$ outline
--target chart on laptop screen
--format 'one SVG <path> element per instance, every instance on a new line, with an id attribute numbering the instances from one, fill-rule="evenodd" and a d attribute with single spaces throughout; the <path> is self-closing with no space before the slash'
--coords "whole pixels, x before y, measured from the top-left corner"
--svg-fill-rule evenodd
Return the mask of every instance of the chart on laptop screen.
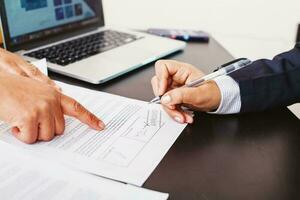
<path id="1" fill-rule="evenodd" d="M 12 38 L 22 35 L 53 27 L 94 17 L 96 13 L 94 9 L 96 4 L 96 0 L 5 0 L 5 4 L 10 34 Z"/>

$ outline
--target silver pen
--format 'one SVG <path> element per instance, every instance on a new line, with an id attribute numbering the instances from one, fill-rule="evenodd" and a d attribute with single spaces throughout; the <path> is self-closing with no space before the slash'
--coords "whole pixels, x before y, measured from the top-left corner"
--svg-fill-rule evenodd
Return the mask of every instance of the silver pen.
<path id="1" fill-rule="evenodd" d="M 249 59 L 240 59 L 237 61 L 232 63 L 232 62 L 224 66 L 223 64 L 217 71 L 207 75 L 188 83 L 181 87 L 197 87 L 205 83 L 210 80 L 212 80 L 216 78 L 221 76 L 230 74 L 231 73 L 241 69 L 247 66 L 252 63 Z M 148 103 L 154 104 L 152 103 L 159 104 L 162 96 L 157 96 L 152 100 Z"/>

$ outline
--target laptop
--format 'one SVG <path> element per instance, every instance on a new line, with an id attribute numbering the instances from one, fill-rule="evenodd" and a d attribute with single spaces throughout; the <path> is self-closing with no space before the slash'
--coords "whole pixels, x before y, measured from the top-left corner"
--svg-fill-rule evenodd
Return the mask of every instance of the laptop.
<path id="1" fill-rule="evenodd" d="M 2 0 L 0 4 L 1 19 L 3 31 L 4 43 L 4 47 L 10 51 L 20 54 L 24 58 L 29 61 L 45 58 L 47 59 L 49 70 L 88 82 L 95 84 L 100 84 L 154 61 L 179 50 L 183 50 L 186 44 L 184 42 L 158 37 L 121 28 L 110 28 L 105 26 L 103 13 L 102 0 Z"/>

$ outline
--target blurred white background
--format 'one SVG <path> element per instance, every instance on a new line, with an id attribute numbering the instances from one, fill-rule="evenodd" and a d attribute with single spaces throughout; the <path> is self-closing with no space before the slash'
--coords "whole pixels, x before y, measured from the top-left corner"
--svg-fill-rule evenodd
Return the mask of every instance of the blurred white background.
<path id="1" fill-rule="evenodd" d="M 297 24 L 300 23 L 300 0 L 204 0 L 103 0 L 106 21 L 107 25 L 114 25 L 137 29 L 145 29 L 151 27 L 174 28 L 187 28 L 204 30 L 208 32 L 220 42 L 234 57 L 247 57 L 251 59 L 266 58 L 270 58 L 279 53 L 288 50 L 293 47 L 296 36 Z"/>
<path id="2" fill-rule="evenodd" d="M 295 39 L 296 35 L 297 24 L 300 23 L 300 0 L 196 0 L 103 0 L 106 20 L 108 25 L 119 25 L 131 28 L 136 28 L 143 29 L 151 27 L 182 28 L 188 28 L 205 30 L 211 34 L 229 50 L 235 57 L 245 56 L 250 58 L 271 57 L 277 53 L 291 48 Z"/>

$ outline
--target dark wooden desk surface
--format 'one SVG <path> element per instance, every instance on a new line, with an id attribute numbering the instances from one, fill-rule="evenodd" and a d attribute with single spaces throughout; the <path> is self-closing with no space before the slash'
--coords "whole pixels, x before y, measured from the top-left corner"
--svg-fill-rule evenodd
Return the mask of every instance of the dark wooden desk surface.
<path id="1" fill-rule="evenodd" d="M 197 113 L 195 123 L 187 127 L 159 165 L 143 186 L 147 188 L 170 193 L 170 200 L 176 200 L 182 199 L 187 200 L 234 200 L 239 199 L 248 200 L 269 200 L 300 199 L 299 189 L 300 185 L 300 122 L 287 108 L 279 108 L 267 112 L 241 115 L 219 116 Z M 147 101 L 153 97 L 150 80 L 154 73 L 153 63 L 141 69 L 137 70 L 103 85 L 92 85 L 53 73 L 49 75 L 54 79 L 93 89 Z M 212 71 L 212 67 L 231 60 L 232 56 L 213 39 L 209 44 L 189 44 L 185 51 L 172 55 L 169 59 L 175 59 L 191 63 L 207 73 Z"/>

